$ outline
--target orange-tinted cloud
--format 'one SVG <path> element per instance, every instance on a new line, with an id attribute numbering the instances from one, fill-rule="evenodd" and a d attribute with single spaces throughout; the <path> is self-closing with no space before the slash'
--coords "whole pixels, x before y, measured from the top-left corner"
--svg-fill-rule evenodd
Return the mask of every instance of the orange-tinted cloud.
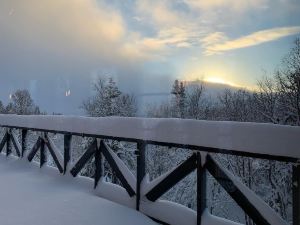
<path id="1" fill-rule="evenodd" d="M 207 36 L 201 40 L 205 49 L 205 54 L 210 55 L 217 54 L 236 49 L 245 48 L 276 40 L 284 37 L 300 33 L 300 26 L 292 26 L 290 27 L 285 27 L 275 28 L 264 30 L 258 31 L 253 33 L 233 40 L 229 40 L 224 33 L 219 32 L 211 34 Z"/>

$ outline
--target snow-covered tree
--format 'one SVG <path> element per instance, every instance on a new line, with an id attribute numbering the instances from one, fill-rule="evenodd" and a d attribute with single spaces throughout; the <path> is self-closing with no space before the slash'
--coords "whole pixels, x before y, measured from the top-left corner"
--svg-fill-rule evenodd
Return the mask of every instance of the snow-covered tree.
<path id="1" fill-rule="evenodd" d="M 285 123 L 282 121 L 280 121 L 279 110 L 279 97 L 280 95 L 277 89 L 277 86 L 275 80 L 269 77 L 264 76 L 261 80 L 258 81 L 258 91 L 254 93 L 253 92 L 253 96 L 255 101 L 255 109 L 262 118 L 262 121 L 266 122 L 275 123 L 275 124 L 280 123 Z"/>
<path id="2" fill-rule="evenodd" d="M 95 95 L 83 102 L 82 107 L 87 115 L 92 116 L 100 117 L 111 116 L 124 116 L 131 117 L 135 115 L 137 110 L 135 98 L 134 96 L 127 94 L 121 92 L 118 87 L 114 80 L 111 77 L 107 80 L 103 78 L 99 77 L 94 86 Z"/>
<path id="3" fill-rule="evenodd" d="M 126 94 L 121 92 L 116 83 L 112 78 L 106 79 L 99 77 L 97 81 L 95 82 L 94 87 L 95 95 L 83 102 L 82 107 L 87 115 L 95 117 L 117 116 L 121 116 L 130 117 L 135 116 L 137 110 L 135 98 L 133 95 Z M 133 144 L 127 143 L 121 143 L 117 141 L 111 140 L 106 140 L 106 142 L 123 161 L 127 164 L 129 168 L 133 170 L 136 165 L 136 157 L 134 153 L 135 147 Z M 111 169 L 107 163 L 105 163 L 104 167 L 104 175 L 107 180 L 116 183 L 118 183 L 117 179 L 113 173 Z M 90 176 L 90 177 L 94 175 L 94 169 L 93 160 L 91 160 L 83 171 L 83 175 Z M 81 146 L 80 150 L 82 153 L 82 149 L 86 149 L 93 140 L 89 138 L 84 138 L 81 142 Z"/>
<path id="4" fill-rule="evenodd" d="M 204 86 L 201 84 L 196 84 L 198 85 L 193 85 L 193 86 L 189 88 L 188 86 L 187 91 L 187 104 L 186 102 L 187 110 L 187 117 L 190 118 L 199 119 L 203 118 L 204 114 L 205 107 L 204 100 Z"/>
<path id="5" fill-rule="evenodd" d="M 250 122 L 257 121 L 257 118 L 254 101 L 252 93 L 242 89 L 236 91 L 228 90 L 230 89 L 225 89 L 219 96 L 219 103 L 220 111 L 219 109 L 220 117 L 223 120 L 235 121 L 246 122 Z"/>
<path id="6" fill-rule="evenodd" d="M 0 113 L 5 113 L 5 108 L 1 100 L 0 102 Z"/>
<path id="7" fill-rule="evenodd" d="M 35 105 L 33 100 L 28 90 L 17 90 L 11 97 L 12 102 L 9 103 L 6 108 L 6 113 L 13 113 L 21 115 L 40 114 L 40 110 L 38 106 Z"/>
<path id="8" fill-rule="evenodd" d="M 171 117 L 174 117 L 185 118 L 186 112 L 186 92 L 184 83 L 182 81 L 180 82 L 177 80 L 175 80 L 171 93 L 173 96 L 173 110 L 172 108 L 173 116 Z"/>
<path id="9" fill-rule="evenodd" d="M 281 67 L 277 72 L 275 77 L 278 87 L 278 91 L 280 95 L 280 103 L 283 108 L 284 113 L 284 117 L 287 123 L 300 126 L 300 38 L 297 38 L 293 47 L 283 60 Z"/>

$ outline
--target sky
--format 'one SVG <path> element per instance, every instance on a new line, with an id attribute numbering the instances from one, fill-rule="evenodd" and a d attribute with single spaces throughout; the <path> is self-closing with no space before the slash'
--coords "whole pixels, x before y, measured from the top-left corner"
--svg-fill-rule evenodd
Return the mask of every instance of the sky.
<path id="1" fill-rule="evenodd" d="M 170 86 L 174 79 L 187 80 L 203 79 L 211 82 L 224 83 L 241 87 L 254 88 L 258 80 L 265 74 L 272 74 L 280 64 L 283 56 L 289 51 L 295 38 L 300 36 L 300 0 L 154 0 L 0 0 L 0 99 L 6 104 L 9 100 L 9 95 L 17 89 L 29 89 L 36 103 L 48 112 L 75 114 L 81 113 L 79 106 L 84 99 L 93 94 L 92 85 L 98 76 L 111 76 L 116 80 L 123 91 L 137 94 L 169 92 Z"/>

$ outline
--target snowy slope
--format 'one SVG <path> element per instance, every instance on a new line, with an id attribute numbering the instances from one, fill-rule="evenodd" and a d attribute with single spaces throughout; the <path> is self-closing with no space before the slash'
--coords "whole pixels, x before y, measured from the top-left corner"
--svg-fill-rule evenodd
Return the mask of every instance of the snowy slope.
<path id="1" fill-rule="evenodd" d="M 117 117 L 94 118 L 88 117 L 64 116 L 28 116 L 6 115 L 0 115 L 0 125 L 35 128 L 38 129 L 52 130 L 99 135 L 139 139 L 173 143 L 194 145 L 240 151 L 298 158 L 300 158 L 300 153 L 299 149 L 300 143 L 300 127 L 284 126 L 280 125 L 257 123 L 209 121 L 174 119 L 131 118 Z"/>
<path id="2" fill-rule="evenodd" d="M 7 225 L 104 225 L 152 225 L 156 224 L 150 219 L 137 211 L 102 198 L 95 196 L 92 190 L 91 182 L 87 182 L 82 178 L 73 178 L 70 176 L 62 176 L 53 168 L 45 168 L 39 169 L 36 164 L 21 160 L 6 157 L 0 154 L 0 216 L 1 219 L 0 224 Z"/>

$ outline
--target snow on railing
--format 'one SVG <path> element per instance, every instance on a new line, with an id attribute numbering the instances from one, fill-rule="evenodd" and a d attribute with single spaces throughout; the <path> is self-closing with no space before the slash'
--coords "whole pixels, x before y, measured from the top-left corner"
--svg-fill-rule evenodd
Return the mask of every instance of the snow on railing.
<path id="1" fill-rule="evenodd" d="M 45 131 L 58 131 L 64 133 L 69 133 L 112 137 L 131 140 L 140 140 L 156 142 L 170 143 L 189 146 L 198 146 L 212 148 L 258 154 L 264 154 L 283 157 L 300 158 L 299 143 L 300 131 L 300 127 L 260 123 L 237 122 L 223 121 L 208 121 L 167 118 L 169 119 L 150 118 L 103 117 L 99 118 L 74 116 L 53 116 L 43 115 L 39 116 L 3 115 L 0 114 L 0 124 L 3 126 L 26 128 Z"/>
<path id="2" fill-rule="evenodd" d="M 57 167 L 61 173 L 70 173 L 76 177 L 89 160 L 93 157 L 95 166 L 94 185 L 102 196 L 109 199 L 136 209 L 157 220 L 167 224 L 178 225 L 185 224 L 189 225 L 202 224 L 237 224 L 210 215 L 206 209 L 206 170 L 210 173 L 257 225 L 287 225 L 276 213 L 247 187 L 239 182 L 232 174 L 221 166 L 209 153 L 214 152 L 290 162 L 295 163 L 293 174 L 293 189 L 294 225 L 300 225 L 299 213 L 300 203 L 299 195 L 300 173 L 299 164 L 300 152 L 300 127 L 255 123 L 221 122 L 174 119 L 129 118 L 117 117 L 98 118 L 67 116 L 32 116 L 0 115 L 0 126 L 5 127 L 6 131 L 0 145 L 0 152 L 6 144 L 6 154 L 9 155 L 13 150 L 11 142 L 19 158 L 26 157 L 30 162 L 39 151 L 40 153 L 40 167 L 44 166 L 47 159 L 45 151 L 49 151 Z M 145 160 L 146 148 L 148 144 L 161 146 L 178 147 L 193 151 L 191 156 L 177 167 L 151 182 L 148 181 L 145 171 L 146 164 Z M 160 200 L 160 197 L 181 180 L 196 169 L 197 173 L 197 212 L 176 203 Z M 124 141 L 136 143 L 137 167 L 136 178 L 105 141 L 112 140 Z M 71 145 L 72 136 L 79 136 L 94 138 L 85 152 L 74 165 L 70 165 Z M 101 178 L 103 174 L 103 158 L 105 158 L 119 180 L 123 187 L 105 182 Z M 26 151 L 27 130 L 40 131 L 41 134 L 31 150 Z M 47 133 L 57 133 L 64 134 L 64 147 L 62 156 L 57 147 L 49 137 Z M 14 133 L 15 129 L 21 129 L 21 145 Z"/>

